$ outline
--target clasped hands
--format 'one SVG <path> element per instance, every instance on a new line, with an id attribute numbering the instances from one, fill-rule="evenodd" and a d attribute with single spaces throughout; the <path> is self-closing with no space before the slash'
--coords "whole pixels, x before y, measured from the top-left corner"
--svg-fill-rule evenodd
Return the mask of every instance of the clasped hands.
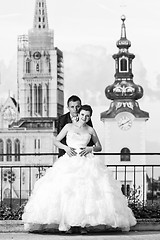
<path id="1" fill-rule="evenodd" d="M 66 152 L 70 157 L 75 156 L 78 154 L 80 155 L 78 156 L 85 156 L 89 153 L 92 153 L 92 147 L 90 147 L 80 148 L 81 151 L 77 153 L 75 148 L 67 147 L 65 150 Z"/>

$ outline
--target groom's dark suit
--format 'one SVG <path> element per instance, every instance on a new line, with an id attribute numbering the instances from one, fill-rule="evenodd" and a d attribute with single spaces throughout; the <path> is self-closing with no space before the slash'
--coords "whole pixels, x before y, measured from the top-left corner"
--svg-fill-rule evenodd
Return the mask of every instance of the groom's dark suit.
<path id="1" fill-rule="evenodd" d="M 72 123 L 71 117 L 70 116 L 70 112 L 69 112 L 65 114 L 60 116 L 57 123 L 57 133 L 59 133 L 64 126 L 68 123 Z M 63 149 L 59 149 L 59 153 L 58 157 L 59 157 L 65 154 L 65 151 Z M 66 145 L 66 137 L 65 137 L 61 140 L 61 144 L 62 143 Z M 95 145 L 94 144 L 92 140 L 91 139 L 88 145 L 89 146 Z M 90 119 L 89 122 L 87 124 L 92 127 L 93 125 L 92 126 L 92 122 Z"/>

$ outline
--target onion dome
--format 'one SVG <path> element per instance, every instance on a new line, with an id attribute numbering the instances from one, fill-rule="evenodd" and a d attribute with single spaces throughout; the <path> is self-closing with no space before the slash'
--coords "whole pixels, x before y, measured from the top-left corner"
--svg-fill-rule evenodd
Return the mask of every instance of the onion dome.
<path id="1" fill-rule="evenodd" d="M 115 81 L 112 85 L 108 86 L 105 90 L 105 93 L 107 98 L 112 100 L 117 99 L 132 99 L 136 100 L 141 98 L 143 95 L 143 89 L 140 85 L 136 85 L 133 81 L 132 64 L 132 60 L 134 59 L 135 55 L 131 53 L 129 53 L 128 49 L 131 45 L 131 43 L 126 37 L 126 29 L 124 21 L 125 21 L 125 17 L 124 14 L 121 18 L 122 22 L 121 31 L 121 36 L 120 40 L 117 41 L 117 47 L 119 48 L 119 52 L 118 53 L 113 55 L 113 57 L 115 61 Z"/>
<path id="2" fill-rule="evenodd" d="M 136 56 L 128 51 L 129 47 L 131 46 L 131 42 L 127 39 L 126 34 L 125 20 L 126 20 L 124 14 L 121 18 L 122 22 L 121 29 L 121 36 L 119 40 L 118 40 L 116 44 L 119 49 L 118 53 L 112 56 L 115 61 L 115 76 L 114 74 L 115 79 L 114 83 L 106 87 L 105 92 L 106 97 L 112 101 L 108 110 L 103 113 L 101 113 L 101 118 L 114 118 L 118 113 L 126 111 L 131 113 L 137 118 L 148 118 L 149 114 L 146 112 L 141 110 L 137 101 L 135 101 L 143 97 L 143 90 L 142 86 L 138 85 L 133 82 L 132 63 L 132 61 L 135 57 Z"/>

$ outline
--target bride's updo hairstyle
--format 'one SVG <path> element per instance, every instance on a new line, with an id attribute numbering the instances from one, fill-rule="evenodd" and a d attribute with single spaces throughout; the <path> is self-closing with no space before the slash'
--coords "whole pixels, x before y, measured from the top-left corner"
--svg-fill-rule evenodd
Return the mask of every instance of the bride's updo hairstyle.
<path id="1" fill-rule="evenodd" d="M 93 111 L 90 105 L 82 105 L 79 110 L 78 112 L 79 114 L 82 110 L 89 111 L 90 112 L 90 116 L 92 116 L 92 113 Z"/>

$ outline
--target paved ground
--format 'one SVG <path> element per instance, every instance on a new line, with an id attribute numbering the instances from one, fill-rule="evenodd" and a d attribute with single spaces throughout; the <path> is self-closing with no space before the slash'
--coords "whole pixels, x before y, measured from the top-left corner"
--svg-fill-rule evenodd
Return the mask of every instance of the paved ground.
<path id="1" fill-rule="evenodd" d="M 129 240 L 127 239 L 134 240 L 160 240 L 160 231 L 150 231 L 134 232 L 132 231 L 128 233 L 115 232 L 111 232 L 103 234 L 94 234 L 80 235 L 72 234 L 74 235 L 56 234 L 44 234 L 22 233 L 0 233 L 0 240 Z"/>

